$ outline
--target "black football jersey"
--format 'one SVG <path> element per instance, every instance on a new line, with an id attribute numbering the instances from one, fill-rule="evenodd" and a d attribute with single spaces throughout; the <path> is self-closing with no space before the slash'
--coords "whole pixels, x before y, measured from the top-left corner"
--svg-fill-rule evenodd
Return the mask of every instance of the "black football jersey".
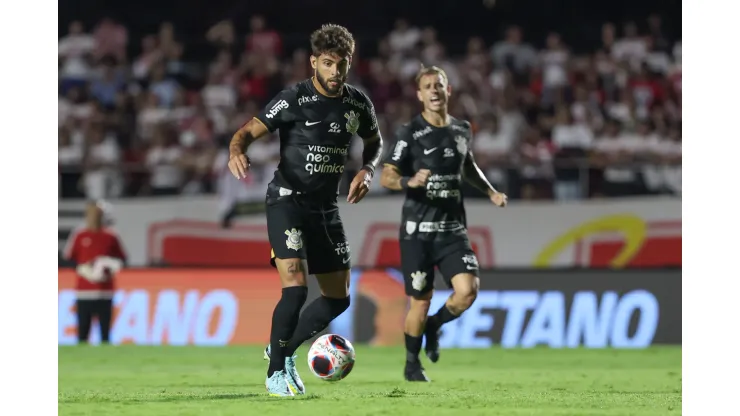
<path id="1" fill-rule="evenodd" d="M 373 105 L 365 94 L 353 86 L 345 84 L 340 95 L 336 97 L 328 97 L 321 94 L 315 88 L 310 78 L 282 91 L 255 117 L 272 132 L 279 129 L 280 149 L 280 160 L 272 183 L 281 187 L 320 198 L 337 198 L 339 182 L 344 171 L 350 145 L 351 138 L 356 134 L 363 138 L 369 138 L 377 133 L 378 127 Z"/>
<path id="2" fill-rule="evenodd" d="M 425 188 L 408 188 L 402 212 L 401 237 L 405 239 L 416 238 L 426 240 L 443 239 L 450 235 L 465 235 L 465 213 L 462 194 L 463 166 L 466 158 L 472 157 L 470 150 L 472 135 L 470 123 L 450 117 L 451 123 L 444 127 L 434 127 L 419 114 L 407 124 L 400 127 L 396 134 L 396 143 L 394 149 L 387 154 L 385 162 L 399 170 L 402 176 L 413 177 L 420 169 L 429 169 L 431 173 Z"/>

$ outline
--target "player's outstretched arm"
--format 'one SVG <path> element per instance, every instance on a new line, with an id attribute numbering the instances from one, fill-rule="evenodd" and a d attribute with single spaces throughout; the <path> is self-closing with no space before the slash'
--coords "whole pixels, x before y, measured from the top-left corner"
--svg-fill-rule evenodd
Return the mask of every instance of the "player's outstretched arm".
<path id="1" fill-rule="evenodd" d="M 476 188 L 485 193 L 486 193 L 493 203 L 498 206 L 505 206 L 507 202 L 507 197 L 505 194 L 498 192 L 488 180 L 475 162 L 472 154 L 469 150 L 463 166 L 463 174 L 466 181 Z"/>
<path id="2" fill-rule="evenodd" d="M 232 137 L 229 147 L 229 159 L 228 166 L 233 175 L 238 179 L 246 177 L 249 167 L 249 162 L 246 153 L 247 148 L 256 140 L 268 133 L 267 127 L 260 121 L 256 118 L 253 118 L 238 130 Z"/>

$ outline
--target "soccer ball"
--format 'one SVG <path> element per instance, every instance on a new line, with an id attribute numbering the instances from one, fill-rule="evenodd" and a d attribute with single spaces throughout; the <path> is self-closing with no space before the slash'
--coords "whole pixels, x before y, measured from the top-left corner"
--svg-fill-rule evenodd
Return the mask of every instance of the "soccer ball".
<path id="1" fill-rule="evenodd" d="M 339 381 L 346 377 L 352 370 L 355 360 L 355 352 L 351 343 L 343 337 L 335 334 L 328 334 L 320 337 L 313 343 L 308 352 L 308 364 L 309 368 L 314 375 L 319 378 L 326 381 Z"/>

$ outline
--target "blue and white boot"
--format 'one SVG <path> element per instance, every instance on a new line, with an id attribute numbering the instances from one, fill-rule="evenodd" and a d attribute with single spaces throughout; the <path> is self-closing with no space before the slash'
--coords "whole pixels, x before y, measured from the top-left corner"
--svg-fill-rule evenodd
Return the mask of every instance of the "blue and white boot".
<path id="1" fill-rule="evenodd" d="M 270 396 L 283 397 L 289 397 L 294 396 L 297 394 L 293 386 L 291 387 L 292 382 L 289 382 L 289 378 L 283 370 L 274 372 L 271 376 L 266 379 L 265 385 Z"/>
<path id="2" fill-rule="evenodd" d="M 285 369 L 288 376 L 289 380 L 297 390 L 297 394 L 305 394 L 305 387 L 299 374 L 298 373 L 295 361 L 297 357 L 295 354 L 294 356 L 285 358 Z M 270 360 L 271 350 L 270 344 L 265 349 L 263 359 Z"/>

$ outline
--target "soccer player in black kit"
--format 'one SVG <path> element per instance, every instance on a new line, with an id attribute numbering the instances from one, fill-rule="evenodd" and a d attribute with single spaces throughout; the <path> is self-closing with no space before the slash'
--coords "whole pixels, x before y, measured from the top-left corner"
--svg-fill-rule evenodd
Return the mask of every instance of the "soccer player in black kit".
<path id="1" fill-rule="evenodd" d="M 487 194 L 495 206 L 506 206 L 507 196 L 495 190 L 475 163 L 470 148 L 472 133 L 470 123 L 447 115 L 447 104 L 451 91 L 445 72 L 437 67 L 422 67 L 416 78 L 418 99 L 423 103 L 423 112 L 397 130 L 395 147 L 387 156 L 381 178 L 381 185 L 392 190 L 405 190 L 406 198 L 403 207 L 399 241 L 406 294 L 410 297 L 410 306 L 405 323 L 405 339 L 407 354 L 404 376 L 409 381 L 429 381 L 419 360 L 422 337 L 426 337 L 425 351 L 431 362 L 439 360 L 439 331 L 442 325 L 459 317 L 476 299 L 479 285 L 478 262 L 467 236 L 461 185 L 463 179 Z M 453 293 L 436 314 L 427 317 L 433 292 L 434 269 L 436 265 L 447 284 L 453 288 Z"/>
<path id="2" fill-rule="evenodd" d="M 250 168 L 246 152 L 249 144 L 268 133 L 279 129 L 280 147 L 280 161 L 273 180 L 269 183 L 266 198 L 267 227 L 272 251 L 271 264 L 277 268 L 283 288 L 281 298 L 273 312 L 270 344 L 264 354 L 270 360 L 265 387 L 272 396 L 290 396 L 306 392 L 296 369 L 294 353 L 301 344 L 325 328 L 349 306 L 350 249 L 339 214 L 337 204 L 338 186 L 346 162 L 351 139 L 356 134 L 364 140 L 363 167 L 351 182 L 347 202 L 357 204 L 367 193 L 383 147 L 373 105 L 364 93 L 345 83 L 355 46 L 352 34 L 342 26 L 326 24 L 311 35 L 313 77 L 278 93 L 262 112 L 236 132 L 231 141 L 229 168 L 238 179 L 244 177 Z M 316 275 L 322 295 L 300 312 L 307 298 L 306 274 Z"/>

